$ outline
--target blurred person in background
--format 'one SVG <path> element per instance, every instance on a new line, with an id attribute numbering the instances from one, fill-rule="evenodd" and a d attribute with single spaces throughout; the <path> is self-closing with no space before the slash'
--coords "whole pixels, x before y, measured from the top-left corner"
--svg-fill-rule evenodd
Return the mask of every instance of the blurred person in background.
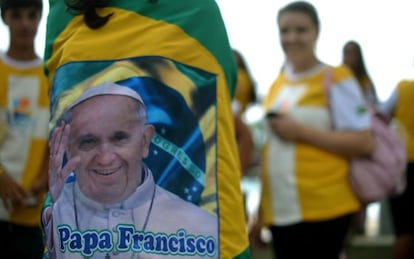
<path id="1" fill-rule="evenodd" d="M 398 84 L 387 100 L 379 105 L 379 112 L 390 119 L 394 119 L 403 126 L 405 137 L 407 154 L 406 183 L 406 188 L 403 193 L 390 199 L 390 203 L 392 218 L 396 240 L 394 246 L 394 259 L 410 259 L 414 258 L 414 184 L 414 118 L 413 114 L 414 104 L 414 80 L 401 80 Z"/>
<path id="2" fill-rule="evenodd" d="M 246 175 L 250 166 L 252 164 L 255 152 L 255 147 L 251 130 L 245 121 L 243 116 L 250 105 L 257 103 L 257 98 L 255 86 L 255 83 L 247 66 L 245 59 L 239 51 L 233 49 L 234 56 L 236 61 L 237 69 L 237 81 L 234 98 L 232 102 L 232 106 L 235 122 L 236 138 L 238 146 L 242 175 Z"/>
<path id="3" fill-rule="evenodd" d="M 257 98 L 255 82 L 249 70 L 245 59 L 239 51 L 233 49 L 234 56 L 236 60 L 237 70 L 237 83 L 233 102 L 237 102 L 240 107 L 240 113 L 244 113 L 249 105 L 256 103 L 258 101 Z"/>
<path id="4" fill-rule="evenodd" d="M 376 105 L 378 101 L 376 92 L 375 87 L 372 80 L 367 71 L 361 47 L 359 43 L 355 41 L 348 41 L 343 48 L 343 64 L 350 68 L 354 76 L 357 80 L 365 97 L 367 101 L 370 105 Z"/>
<path id="5" fill-rule="evenodd" d="M 360 87 L 363 93 L 366 100 L 371 107 L 375 107 L 378 102 L 376 91 L 372 80 L 367 71 L 361 47 L 359 43 L 351 40 L 345 43 L 343 47 L 342 56 L 342 64 L 346 65 L 352 72 Z M 356 233 L 361 234 L 365 232 L 366 207 L 364 206 L 355 216 L 353 224 L 354 228 L 351 228 L 351 232 L 356 231 Z"/>
<path id="6" fill-rule="evenodd" d="M 1 16 L 9 31 L 10 38 L 9 47 L 5 53 L 0 53 L 0 113 L 2 120 L 0 126 L 0 230 L 1 241 L 0 250 L 4 258 L 30 258 L 37 259 L 41 258 L 44 248 L 42 234 L 40 226 L 40 214 L 45 194 L 47 190 L 47 170 L 48 150 L 47 141 L 48 135 L 49 105 L 47 80 L 43 72 L 42 60 L 34 51 L 34 41 L 42 13 L 42 0 L 1 0 Z"/>

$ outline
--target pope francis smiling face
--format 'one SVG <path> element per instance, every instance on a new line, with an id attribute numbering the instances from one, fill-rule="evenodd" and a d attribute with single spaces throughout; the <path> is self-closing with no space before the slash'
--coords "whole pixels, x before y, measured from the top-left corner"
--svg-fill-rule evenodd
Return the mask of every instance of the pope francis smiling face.
<path id="1" fill-rule="evenodd" d="M 142 181 L 142 172 L 143 164 L 142 159 L 148 155 L 149 147 L 154 130 L 153 126 L 146 124 L 145 106 L 135 99 L 128 96 L 118 95 L 97 95 L 84 100 L 72 108 L 70 112 L 70 131 L 68 149 L 69 158 L 78 156 L 80 160 L 75 171 L 81 191 L 87 196 L 95 201 L 107 204 L 119 203 L 132 194 Z"/>

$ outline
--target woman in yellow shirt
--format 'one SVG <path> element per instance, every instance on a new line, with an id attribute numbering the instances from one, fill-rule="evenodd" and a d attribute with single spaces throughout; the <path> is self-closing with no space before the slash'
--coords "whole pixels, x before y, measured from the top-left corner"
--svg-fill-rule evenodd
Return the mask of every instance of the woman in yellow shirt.
<path id="1" fill-rule="evenodd" d="M 272 233 L 275 256 L 279 259 L 295 259 L 310 258 L 327 259 L 338 258 L 353 214 L 359 209 L 360 205 L 348 183 L 348 157 L 368 155 L 372 152 L 373 142 L 370 130 L 370 118 L 365 100 L 350 70 L 345 67 L 330 67 L 319 60 L 315 53 L 316 44 L 320 29 L 319 21 L 316 9 L 309 3 L 300 1 L 291 3 L 280 9 L 277 18 L 281 44 L 286 60 L 282 70 L 268 92 L 264 102 L 264 109 L 267 114 L 268 138 L 262 157 L 262 193 L 259 217 L 259 222 L 269 227 Z M 326 93 L 327 83 L 329 83 L 329 93 Z M 255 226 L 252 233 L 256 233 L 258 228 Z"/>

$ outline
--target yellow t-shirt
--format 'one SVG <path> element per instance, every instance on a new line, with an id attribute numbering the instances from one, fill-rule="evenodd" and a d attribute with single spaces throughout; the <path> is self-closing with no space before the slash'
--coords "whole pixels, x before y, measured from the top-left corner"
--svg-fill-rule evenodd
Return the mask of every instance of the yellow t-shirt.
<path id="1" fill-rule="evenodd" d="M 397 95 L 398 95 L 396 103 L 395 112 L 395 118 L 403 125 L 406 134 L 406 138 L 407 158 L 409 162 L 414 162 L 414 120 L 413 111 L 414 89 L 414 81 L 404 80 L 399 83 L 397 87 Z"/>
<path id="2" fill-rule="evenodd" d="M 262 166 L 263 188 L 261 206 L 264 223 L 268 225 L 287 225 L 305 221 L 316 221 L 330 219 L 356 211 L 360 206 L 348 183 L 348 162 L 346 158 L 315 147 L 305 143 L 285 142 L 269 132 L 267 142 L 264 149 Z M 287 68 L 279 76 L 273 84 L 264 102 L 264 110 L 288 114 L 300 123 L 323 130 L 362 130 L 370 126 L 369 114 L 361 108 L 366 108 L 365 101 L 359 88 L 348 69 L 341 67 L 332 68 L 332 74 L 328 76 L 328 70 L 325 65 L 321 64 L 302 74 L 294 74 Z M 328 105 L 325 84 L 331 83 L 329 91 L 329 105 Z"/>
<path id="3" fill-rule="evenodd" d="M 0 53 L 0 111 L 0 115 L 7 120 L 2 122 L 2 126 L 7 128 L 2 140 L 0 138 L 0 163 L 8 174 L 28 192 L 31 187 L 43 172 L 41 170 L 45 168 L 44 162 L 47 150 L 49 110 L 48 86 L 46 78 L 43 73 L 42 60 L 38 59 L 31 61 L 18 61 Z M 9 211 L 4 208 L 3 203 L 0 203 L 0 219 L 14 223 L 29 226 L 36 226 L 40 224 L 40 214 L 42 206 L 40 201 L 38 206 L 15 209 Z"/>

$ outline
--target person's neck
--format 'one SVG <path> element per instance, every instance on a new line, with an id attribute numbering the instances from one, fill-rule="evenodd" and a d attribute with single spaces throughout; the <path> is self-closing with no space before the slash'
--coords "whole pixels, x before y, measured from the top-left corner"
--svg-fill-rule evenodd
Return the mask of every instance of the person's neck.
<path id="1" fill-rule="evenodd" d="M 30 46 L 32 47 L 26 45 L 26 46 L 23 47 L 13 46 L 8 49 L 7 54 L 9 57 L 15 59 L 15 60 L 24 61 L 34 60 L 34 59 L 38 58 L 34 50 L 34 46 Z"/>
<path id="2" fill-rule="evenodd" d="M 316 65 L 320 63 L 316 58 L 312 58 L 311 60 L 303 62 L 296 64 L 291 63 L 293 70 L 294 73 L 299 73 L 307 71 L 312 68 L 316 66 Z"/>

